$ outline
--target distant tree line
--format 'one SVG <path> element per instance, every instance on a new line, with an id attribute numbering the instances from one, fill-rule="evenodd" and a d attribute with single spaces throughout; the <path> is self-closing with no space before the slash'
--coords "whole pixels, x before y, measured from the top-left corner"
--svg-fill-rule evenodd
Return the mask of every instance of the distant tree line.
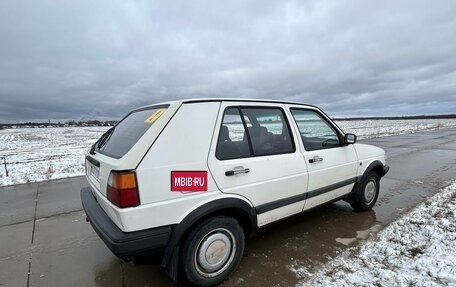
<path id="1" fill-rule="evenodd" d="M 65 122 L 53 122 L 49 121 L 45 122 L 32 122 L 10 123 L 0 123 L 0 129 L 17 128 L 30 128 L 63 127 L 83 127 L 106 126 L 111 126 L 115 125 L 118 121 L 108 121 L 92 120 L 78 121 L 74 120 L 70 120 Z"/>
<path id="2" fill-rule="evenodd" d="M 402 116 L 379 116 L 371 117 L 373 116 L 359 117 L 345 117 L 347 118 L 337 117 L 333 118 L 333 120 L 341 121 L 360 120 L 409 120 L 430 119 L 454 119 L 456 118 L 456 114 L 444 114 L 442 115 L 424 115 Z"/>

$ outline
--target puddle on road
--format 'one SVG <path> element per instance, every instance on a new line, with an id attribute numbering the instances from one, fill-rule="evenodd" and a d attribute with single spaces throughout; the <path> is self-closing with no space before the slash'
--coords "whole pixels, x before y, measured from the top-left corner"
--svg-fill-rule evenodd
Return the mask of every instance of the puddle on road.
<path id="1" fill-rule="evenodd" d="M 239 269 L 232 278 L 222 285 L 225 286 L 236 286 L 241 278 L 244 286 L 292 286 L 297 283 L 299 279 L 296 274 L 290 270 L 290 266 L 306 266 L 311 269 L 315 266 L 323 263 L 339 254 L 346 247 L 335 243 L 336 238 L 348 238 L 357 236 L 356 230 L 367 230 L 378 223 L 374 211 L 355 213 L 347 203 L 339 202 L 286 220 L 267 228 L 252 240 L 247 243 L 245 255 Z"/>
<path id="2" fill-rule="evenodd" d="M 350 238 L 336 238 L 335 241 L 344 245 L 347 246 L 351 245 L 359 240 L 364 240 L 368 239 L 370 235 L 376 234 L 381 230 L 383 226 L 380 224 L 376 224 L 366 230 L 356 231 L 357 234 L 356 237 Z"/>

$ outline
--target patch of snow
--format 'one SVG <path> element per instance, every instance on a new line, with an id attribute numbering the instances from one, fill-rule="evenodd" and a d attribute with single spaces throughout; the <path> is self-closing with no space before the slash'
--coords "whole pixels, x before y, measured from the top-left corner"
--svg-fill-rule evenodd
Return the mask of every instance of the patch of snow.
<path id="1" fill-rule="evenodd" d="M 456 286 L 456 181 L 449 186 L 382 230 L 376 237 L 364 242 L 360 246 L 347 249 L 334 259 L 314 272 L 303 266 L 291 266 L 290 269 L 295 272 L 302 281 L 297 286 Z"/>

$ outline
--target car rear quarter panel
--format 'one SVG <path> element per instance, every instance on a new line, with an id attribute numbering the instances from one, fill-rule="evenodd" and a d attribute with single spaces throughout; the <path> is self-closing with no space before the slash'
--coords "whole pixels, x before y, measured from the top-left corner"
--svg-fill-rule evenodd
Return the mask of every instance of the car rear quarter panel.
<path id="1" fill-rule="evenodd" d="M 207 159 L 221 102 L 205 102 L 199 103 L 183 104 L 153 144 L 136 169 L 141 205 L 135 208 L 117 209 L 121 224 L 121 229 L 125 231 L 132 231 L 159 226 L 179 223 L 184 216 L 202 204 L 216 199 L 226 197 L 219 190 L 208 169 Z M 171 171 L 207 171 L 207 191 L 195 192 L 185 191 L 181 192 L 171 191 Z"/>
<path id="2" fill-rule="evenodd" d="M 145 229 L 178 224 L 191 213 L 199 207 L 211 202 L 230 198 L 237 198 L 249 204 L 249 203 L 239 196 L 231 195 L 226 195 L 220 192 L 214 191 L 212 192 L 206 192 L 186 194 L 181 194 L 181 197 L 148 204 L 143 204 L 137 207 L 121 209 L 114 206 L 104 197 L 98 198 L 100 204 L 109 206 L 107 214 L 120 229 L 124 232 L 131 232 Z"/>

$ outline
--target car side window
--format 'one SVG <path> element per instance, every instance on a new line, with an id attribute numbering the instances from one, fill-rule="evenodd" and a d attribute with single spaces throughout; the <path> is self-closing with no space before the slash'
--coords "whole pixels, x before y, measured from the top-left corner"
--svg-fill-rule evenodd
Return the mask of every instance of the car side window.
<path id="1" fill-rule="evenodd" d="M 291 109 L 291 112 L 298 126 L 304 146 L 304 148 L 308 151 L 330 148 L 340 146 L 340 140 L 338 134 L 332 126 L 323 118 L 316 112 L 311 110 L 295 109 Z"/>
<path id="2" fill-rule="evenodd" d="M 240 108 L 244 116 L 249 119 L 251 126 L 247 125 L 247 129 L 251 143 L 254 156 L 270 155 L 286 153 L 291 153 L 295 151 L 294 144 L 290 135 L 290 130 L 284 114 L 282 110 L 278 108 Z"/>
<path id="3" fill-rule="evenodd" d="M 216 149 L 216 157 L 221 160 L 280 154 L 294 152 L 295 148 L 288 123 L 282 110 L 278 108 L 253 108 L 233 107 L 225 110 L 220 131 Z"/>
<path id="4" fill-rule="evenodd" d="M 230 108 L 225 110 L 220 131 L 216 149 L 216 157 L 219 159 L 234 159 L 238 158 L 249 157 L 251 153 L 248 140 L 245 134 L 245 128 L 238 108 Z"/>

